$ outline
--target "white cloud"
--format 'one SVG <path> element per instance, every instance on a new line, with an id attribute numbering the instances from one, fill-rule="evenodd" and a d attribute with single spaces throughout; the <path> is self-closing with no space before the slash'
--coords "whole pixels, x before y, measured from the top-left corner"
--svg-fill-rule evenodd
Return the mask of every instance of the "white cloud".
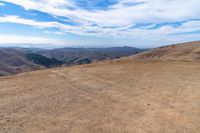
<path id="1" fill-rule="evenodd" d="M 134 40 L 138 40 L 138 42 L 146 40 L 146 42 L 151 41 L 157 43 L 153 40 L 160 40 L 158 39 L 167 40 L 164 42 L 174 42 L 177 37 L 181 37 L 184 41 L 184 37 L 189 40 L 189 36 L 191 38 L 193 37 L 190 35 L 185 35 L 183 33 L 191 32 L 200 31 L 200 21 L 192 19 L 200 19 L 200 0 L 134 0 L 121 0 L 116 4 L 110 6 L 105 10 L 87 10 L 78 6 L 73 0 L 22 0 L 18 1 L 14 0 L 1 0 L 3 1 L 10 2 L 21 6 L 28 10 L 32 9 L 46 13 L 58 18 L 61 17 L 68 18 L 71 20 L 65 20 L 74 22 L 72 23 L 77 23 L 80 25 L 69 25 L 57 22 L 44 22 L 18 17 L 20 16 L 4 16 L 0 17 L 0 22 L 6 22 L 22 24 L 40 28 L 55 28 L 59 29 L 59 31 L 52 33 L 53 32 L 43 31 L 49 34 L 54 34 L 61 35 L 64 33 L 68 32 L 80 35 L 106 36 L 109 35 L 111 36 L 126 37 L 132 38 Z M 184 22 L 181 26 L 173 27 L 175 26 L 164 25 L 158 28 L 152 29 L 154 27 L 159 23 L 165 22 Z M 150 23 L 151 25 L 140 27 L 135 26 L 139 23 Z M 194 34 L 195 38 L 198 38 L 197 34 Z M 176 34 L 182 34 L 184 35 L 174 35 Z"/>
<path id="2" fill-rule="evenodd" d="M 4 3 L 0 3 L 0 6 L 4 6 L 5 4 Z"/>
<path id="3" fill-rule="evenodd" d="M 0 17 L 0 22 L 5 22 L 14 23 L 27 25 L 40 28 L 58 28 L 58 29 L 70 32 L 75 33 L 79 30 L 81 30 L 81 28 L 71 26 L 62 24 L 57 22 L 44 22 L 28 19 L 22 18 L 18 16 L 14 16 L 10 15 L 8 16 L 4 16 Z"/>
<path id="4" fill-rule="evenodd" d="M 57 40 L 46 38 L 41 37 L 29 36 L 24 36 L 14 35 L 0 34 L 0 44 L 6 44 L 10 43 L 8 44 L 14 43 L 12 44 L 18 43 L 22 43 L 22 44 L 26 43 L 41 44 L 57 44 L 58 42 L 61 43 Z"/>
<path id="5" fill-rule="evenodd" d="M 56 31 L 44 31 L 44 33 L 49 34 L 62 35 L 64 35 L 64 32 Z"/>
<path id="6" fill-rule="evenodd" d="M 64 32 L 68 32 L 81 35 L 98 35 L 96 36 L 103 35 L 113 35 L 132 36 L 142 37 L 147 36 L 160 36 L 165 35 L 182 33 L 187 32 L 200 31 L 200 21 L 191 21 L 183 23 L 182 24 L 181 26 L 176 27 L 170 26 L 166 26 L 164 25 L 159 28 L 153 29 L 149 29 L 156 25 L 152 25 L 141 27 L 138 28 L 133 25 L 128 25 L 124 27 L 120 27 L 114 28 L 112 27 L 102 28 L 98 26 L 88 26 L 82 27 L 72 26 L 64 24 L 57 22 L 45 22 L 37 21 L 29 19 L 25 19 L 18 16 L 2 16 L 4 17 L 0 17 L 0 22 L 5 22 L 22 24 L 40 28 L 57 28 L 61 31 L 55 31 L 54 30 L 54 34 L 60 35 L 64 33 Z M 53 32 L 45 31 L 47 33 L 53 33 Z M 133 27 L 135 28 L 130 28 Z"/>
<path id="7" fill-rule="evenodd" d="M 33 20 L 21 18 L 19 16 L 15 16 L 9 15 L 10 16 L 6 16 L 0 17 L 0 22 L 6 22 L 15 23 L 27 25 L 41 27 L 39 28 L 44 28 L 53 27 L 51 26 L 56 25 L 56 22 L 38 22 Z"/>
<path id="8" fill-rule="evenodd" d="M 51 48 L 56 48 L 65 46 L 72 47 L 80 47 L 80 44 L 82 44 L 86 46 L 93 46 L 95 44 L 96 40 L 93 40 L 93 42 L 82 41 L 80 42 L 76 40 L 76 41 L 68 39 L 44 38 L 46 37 L 32 36 L 19 35 L 9 34 L 0 34 L 0 47 L 18 46 L 25 47 L 30 47 L 34 46 L 34 47 Z M 101 45 L 98 43 L 97 43 L 97 44 Z"/>
<path id="9" fill-rule="evenodd" d="M 12 3 L 22 6 L 26 9 L 32 9 L 41 11 L 56 16 L 68 17 L 69 18 L 76 22 L 80 22 L 85 24 L 92 23 L 102 26 L 125 26 L 130 25 L 134 23 L 147 22 L 153 22 L 158 23 L 156 22 L 175 21 L 180 21 L 188 19 L 196 18 L 200 16 L 200 0 L 192 0 L 188 1 L 182 0 L 120 0 L 119 3 L 109 7 L 107 10 L 89 11 L 85 9 L 79 7 L 71 0 L 57 0 L 56 2 L 52 0 L 34 0 L 36 1 L 28 0 L 22 0 L 18 1 L 14 0 L 3 0 Z M 137 3 L 139 2 L 144 2 L 141 4 L 129 6 L 123 3 Z M 75 10 L 72 10 L 68 7 L 73 7 Z"/>

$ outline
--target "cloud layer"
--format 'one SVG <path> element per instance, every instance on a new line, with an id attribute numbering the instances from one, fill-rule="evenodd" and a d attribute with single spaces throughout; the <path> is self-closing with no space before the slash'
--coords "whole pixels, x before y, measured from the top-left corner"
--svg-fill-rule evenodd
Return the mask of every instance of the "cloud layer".
<path id="1" fill-rule="evenodd" d="M 29 0 L 22 0 L 18 1 L 14 0 L 3 0 L 1 1 L 14 4 L 23 7 L 27 12 L 32 10 L 41 12 L 45 13 L 51 16 L 56 19 L 53 21 L 42 21 L 35 19 L 25 18 L 19 15 L 4 15 L 0 16 L 0 22 L 9 23 L 14 23 L 32 26 L 43 29 L 52 28 L 56 28 L 55 34 L 58 33 L 61 35 L 64 33 L 71 33 L 79 35 L 106 36 L 110 36 L 129 37 L 135 40 L 151 40 L 152 38 L 157 39 L 165 39 L 170 38 L 174 41 L 174 37 L 187 36 L 187 37 L 192 35 L 196 36 L 200 34 L 200 0 L 192 0 L 188 1 L 184 0 L 98 0 L 92 2 L 88 0 Z M 89 3 L 85 6 L 86 5 L 81 6 L 81 2 Z M 55 21 L 60 19 L 63 21 Z M 102 7 L 102 2 L 105 4 Z M 196 39 L 199 37 L 194 37 Z"/>

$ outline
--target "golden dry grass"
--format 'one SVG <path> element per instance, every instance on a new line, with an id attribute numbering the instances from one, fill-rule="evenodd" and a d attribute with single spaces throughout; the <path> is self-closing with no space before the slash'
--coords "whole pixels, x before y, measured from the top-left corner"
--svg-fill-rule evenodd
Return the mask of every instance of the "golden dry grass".
<path id="1" fill-rule="evenodd" d="M 196 62 L 160 61 L 138 61 L 131 57 L 109 62 L 104 62 L 95 64 L 64 68 L 52 69 L 21 74 L 15 76 L 0 78 L 0 132 L 3 133 L 83 133 L 200 133 L 200 63 Z"/>
<path id="2" fill-rule="evenodd" d="M 166 46 L 154 49 L 151 50 L 137 55 L 136 57 L 140 59 L 146 59 L 144 60 L 155 59 L 168 60 L 191 61 L 200 61 L 200 41 L 195 41 L 197 42 L 192 42 L 180 44 Z"/>

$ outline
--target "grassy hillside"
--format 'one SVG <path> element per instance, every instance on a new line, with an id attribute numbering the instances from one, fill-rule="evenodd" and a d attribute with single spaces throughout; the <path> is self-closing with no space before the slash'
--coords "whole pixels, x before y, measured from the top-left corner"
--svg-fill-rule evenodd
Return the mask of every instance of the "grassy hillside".
<path id="1" fill-rule="evenodd" d="M 143 53 L 137 55 L 137 56 L 139 59 L 143 59 L 147 60 L 152 59 L 171 60 L 188 61 L 200 61 L 200 41 L 195 41 L 197 42 L 192 42 L 180 44 L 176 44 L 167 46 L 160 47 Z"/>

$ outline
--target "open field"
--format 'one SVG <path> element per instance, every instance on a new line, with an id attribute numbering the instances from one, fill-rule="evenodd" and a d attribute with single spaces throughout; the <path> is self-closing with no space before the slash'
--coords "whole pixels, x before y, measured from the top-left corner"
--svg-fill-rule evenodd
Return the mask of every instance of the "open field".
<path id="1" fill-rule="evenodd" d="M 14 76 L 0 78 L 0 133 L 65 133 L 69 132 L 74 133 L 200 133 L 200 63 L 196 62 L 160 61 L 138 61 L 131 57 L 109 62 L 104 62 L 95 64 L 72 67 L 44 70 L 21 74 Z"/>

